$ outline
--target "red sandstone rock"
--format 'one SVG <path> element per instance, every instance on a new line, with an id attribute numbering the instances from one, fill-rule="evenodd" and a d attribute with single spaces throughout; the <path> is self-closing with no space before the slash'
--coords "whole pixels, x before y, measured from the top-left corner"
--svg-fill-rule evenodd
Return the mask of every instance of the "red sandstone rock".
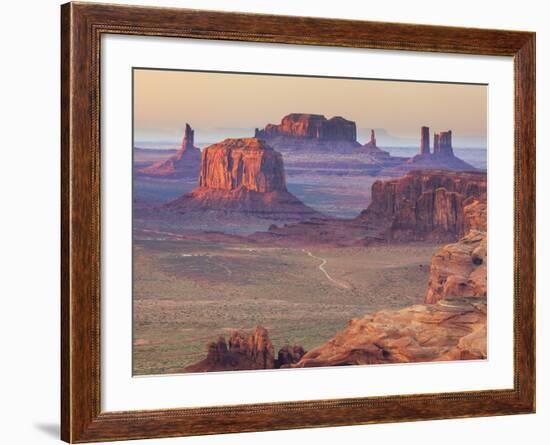
<path id="1" fill-rule="evenodd" d="M 481 199 L 472 199 L 472 198 L 465 200 L 465 205 L 463 211 L 463 234 L 467 234 L 471 230 L 476 230 L 486 232 L 487 230 L 487 209 L 486 196 Z"/>
<path id="2" fill-rule="evenodd" d="M 433 255 L 430 270 L 430 276 L 427 293 L 425 299 L 426 303 L 434 303 L 442 299 L 450 299 L 466 297 L 486 297 L 487 293 L 487 238 L 485 232 L 471 230 L 466 236 L 456 243 L 444 246 Z"/>
<path id="3" fill-rule="evenodd" d="M 195 364 L 187 366 L 184 370 L 186 372 L 198 372 L 259 369 L 273 369 L 275 365 L 274 350 L 266 329 L 259 326 L 249 335 L 243 332 L 237 331 L 232 333 L 227 343 L 223 337 L 219 337 L 218 341 L 209 343 L 207 350 L 207 357 L 203 360 Z"/>
<path id="4" fill-rule="evenodd" d="M 227 139 L 222 142 L 210 146 L 205 149 L 202 155 L 199 183 L 199 187 L 226 190 L 235 190 L 243 187 L 248 190 L 259 192 L 286 191 L 283 161 L 281 154 L 276 151 L 264 142 L 256 138 L 244 138 L 242 139 Z"/>
<path id="5" fill-rule="evenodd" d="M 357 141 L 356 123 L 339 116 L 328 119 L 324 115 L 300 113 L 293 113 L 283 117 L 280 124 L 269 124 L 263 129 L 255 129 L 255 136 L 267 142 L 277 150 L 286 151 L 304 150 L 334 152 L 353 152 L 362 146 Z"/>
<path id="6" fill-rule="evenodd" d="M 426 303 L 434 303 L 442 299 L 451 299 L 459 297 L 487 297 L 487 208 L 485 199 L 470 199 L 463 209 L 464 218 L 463 231 L 467 234 L 456 243 L 444 246 L 433 255 L 430 270 L 430 276 L 427 293 L 425 299 Z"/>
<path id="7" fill-rule="evenodd" d="M 280 349 L 278 353 L 278 357 L 276 367 L 281 368 L 286 368 L 290 367 L 294 364 L 298 363 L 305 353 L 303 347 L 294 345 L 294 346 L 287 345 Z"/>
<path id="8" fill-rule="evenodd" d="M 383 181 L 376 181 L 372 187 L 372 202 L 359 218 L 367 223 L 380 225 L 387 228 L 385 236 L 394 240 L 456 240 L 464 231 L 464 205 L 471 202 L 466 199 L 485 199 L 486 193 L 486 177 L 485 173 L 436 171 L 414 171 L 400 178 Z"/>
<path id="9" fill-rule="evenodd" d="M 436 304 L 417 305 L 398 310 L 381 311 L 349 322 L 347 327 L 323 345 L 306 353 L 299 362 L 291 367 L 309 367 L 419 362 L 473 359 L 483 359 L 487 358 L 486 345 L 486 299 L 465 299 L 449 301 L 443 300 Z"/>
<path id="10" fill-rule="evenodd" d="M 317 212 L 304 204 L 297 198 L 287 191 L 282 156 L 263 141 L 256 138 L 244 138 L 240 139 L 228 139 L 205 148 L 202 154 L 199 181 L 199 186 L 191 192 L 167 204 L 167 208 L 181 212 L 220 211 L 252 214 L 270 219 L 301 220 L 319 216 Z"/>
<path id="11" fill-rule="evenodd" d="M 276 136 L 287 136 L 316 139 L 321 140 L 344 140 L 356 142 L 356 127 L 355 122 L 344 119 L 343 117 L 337 116 L 327 120 L 323 115 L 300 113 L 293 113 L 286 116 L 282 119 L 280 124 L 269 124 L 262 130 L 256 130 L 256 137 L 269 139 Z"/>
<path id="12" fill-rule="evenodd" d="M 201 154 L 200 149 L 194 146 L 194 132 L 188 123 L 186 124 L 184 136 L 181 147 L 174 155 L 163 161 L 159 161 L 148 167 L 138 170 L 138 174 L 149 176 L 165 177 L 169 178 L 186 177 L 197 177 L 199 173 Z"/>

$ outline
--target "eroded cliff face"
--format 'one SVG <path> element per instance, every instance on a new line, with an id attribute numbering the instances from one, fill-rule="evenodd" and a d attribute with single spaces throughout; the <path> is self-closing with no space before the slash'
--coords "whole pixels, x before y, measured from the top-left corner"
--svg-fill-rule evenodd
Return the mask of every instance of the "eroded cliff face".
<path id="1" fill-rule="evenodd" d="M 214 211 L 238 213 L 243 215 L 247 214 L 266 219 L 291 221 L 308 219 L 320 215 L 316 211 L 302 203 L 299 199 L 287 191 L 282 156 L 265 142 L 256 138 L 241 138 L 239 139 L 227 139 L 204 149 L 202 154 L 198 187 L 191 192 L 165 205 L 165 208 L 180 212 L 195 212 Z"/>
<path id="2" fill-rule="evenodd" d="M 264 142 L 256 138 L 244 138 L 240 139 L 227 139 L 220 143 L 209 146 L 202 153 L 199 181 L 199 187 L 223 190 L 236 190 L 242 187 L 248 190 L 259 192 L 286 191 L 284 169 L 282 156 L 272 148 Z"/>
<path id="3" fill-rule="evenodd" d="M 181 147 L 174 155 L 165 160 L 157 162 L 145 168 L 138 170 L 138 174 L 147 176 L 173 178 L 186 177 L 198 177 L 201 159 L 201 154 L 200 149 L 194 146 L 194 131 L 188 123 L 186 125 Z"/>
<path id="4" fill-rule="evenodd" d="M 435 303 L 443 299 L 447 300 L 466 297 L 487 297 L 487 211 L 485 202 L 476 200 L 463 208 L 466 234 L 458 242 L 444 246 L 435 253 L 432 258 L 428 288 L 425 299 L 426 303 Z"/>
<path id="5" fill-rule="evenodd" d="M 486 177 L 485 173 L 439 171 L 415 171 L 396 179 L 374 182 L 372 189 L 372 201 L 368 208 L 358 217 L 369 223 L 386 227 L 385 236 L 391 240 L 424 240 L 447 241 L 455 240 L 464 233 L 465 222 L 464 207 L 475 199 L 482 200 L 486 199 Z"/>

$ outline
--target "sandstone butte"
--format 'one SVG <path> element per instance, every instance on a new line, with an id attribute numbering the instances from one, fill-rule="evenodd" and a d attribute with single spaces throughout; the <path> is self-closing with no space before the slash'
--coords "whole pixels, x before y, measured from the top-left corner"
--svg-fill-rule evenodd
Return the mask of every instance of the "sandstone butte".
<path id="1" fill-rule="evenodd" d="M 172 156 L 165 160 L 160 161 L 137 171 L 139 175 L 171 178 L 190 177 L 197 177 L 199 173 L 201 154 L 200 149 L 194 146 L 194 131 L 189 124 L 186 124 L 182 144 L 179 150 Z"/>
<path id="2" fill-rule="evenodd" d="M 293 220 L 309 219 L 320 214 L 304 204 L 287 190 L 282 155 L 265 142 L 256 138 L 239 138 L 237 139 L 227 139 L 204 149 L 201 158 L 198 188 L 165 205 L 169 209 L 180 212 L 220 211 L 245 214 L 272 219 Z"/>
<path id="3" fill-rule="evenodd" d="M 348 326 L 324 344 L 305 353 L 299 346 L 285 347 L 279 353 L 279 361 L 273 361 L 273 367 L 313 367 L 480 359 L 487 359 L 486 335 L 487 291 L 486 276 L 487 246 L 487 216 L 486 193 L 482 192 L 479 198 L 467 198 L 461 209 L 462 214 L 461 237 L 457 242 L 443 246 L 432 257 L 429 280 L 424 303 L 397 310 L 384 310 L 348 321 Z M 265 357 L 257 352 L 273 349 L 266 330 L 262 328 L 261 333 L 262 342 L 257 342 L 258 335 L 254 334 L 247 344 L 270 344 L 256 349 L 256 353 L 241 352 L 241 348 L 233 348 L 229 359 L 225 358 L 228 347 L 224 344 L 209 344 L 207 359 L 186 368 L 185 372 L 250 369 L 265 369 L 272 361 L 262 359 L 259 366 L 255 360 L 250 364 L 250 356 Z M 287 359 L 281 360 L 282 351 L 298 351 Z M 450 189 L 457 186 L 457 177 L 446 183 Z M 473 183 L 478 187 L 477 176 Z M 415 189 L 409 185 L 405 190 Z M 463 184 L 459 188 L 468 187 Z"/>
<path id="4" fill-rule="evenodd" d="M 304 354 L 304 350 L 299 346 L 293 346 L 287 345 L 280 349 L 276 358 L 274 354 L 274 348 L 268 334 L 267 330 L 258 325 L 251 334 L 240 331 L 234 331 L 226 342 L 223 336 L 219 337 L 217 341 L 208 344 L 207 357 L 203 360 L 184 369 L 185 372 L 197 372 L 239 370 L 274 369 L 289 366 L 298 362 Z"/>
<path id="5" fill-rule="evenodd" d="M 413 171 L 402 177 L 383 181 L 379 180 L 373 184 L 371 202 L 367 209 L 358 217 L 366 223 L 382 227 L 381 237 L 390 240 L 401 240 L 405 241 L 416 240 L 451 241 L 456 240 L 465 233 L 475 215 L 465 216 L 464 207 L 476 200 L 486 201 L 487 184 L 485 172 L 456 172 L 435 170 Z"/>

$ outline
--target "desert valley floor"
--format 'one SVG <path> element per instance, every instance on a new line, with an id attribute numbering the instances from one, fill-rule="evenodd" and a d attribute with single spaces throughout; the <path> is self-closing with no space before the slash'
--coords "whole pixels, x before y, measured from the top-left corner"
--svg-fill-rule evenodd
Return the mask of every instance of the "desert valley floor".
<path id="1" fill-rule="evenodd" d="M 215 333 L 228 336 L 234 330 L 251 331 L 257 325 L 265 326 L 276 349 L 287 344 L 299 344 L 308 350 L 323 343 L 345 327 L 348 320 L 382 309 L 400 308 L 423 302 L 431 257 L 437 246 L 428 242 L 402 245 L 335 248 L 331 247 L 300 248 L 272 247 L 241 244 L 225 244 L 179 240 L 139 240 L 135 244 L 134 263 L 136 280 L 134 290 L 134 371 L 135 375 L 176 373 L 205 355 L 205 346 Z"/>

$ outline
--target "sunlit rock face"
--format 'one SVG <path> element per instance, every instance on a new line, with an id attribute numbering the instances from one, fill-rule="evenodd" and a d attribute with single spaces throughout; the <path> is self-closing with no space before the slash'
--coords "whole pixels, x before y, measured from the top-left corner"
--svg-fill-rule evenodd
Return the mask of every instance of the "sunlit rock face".
<path id="1" fill-rule="evenodd" d="M 464 233 L 465 221 L 464 207 L 475 200 L 486 201 L 487 182 L 485 173 L 469 172 L 431 171 L 413 171 L 400 178 L 382 181 L 377 181 L 373 184 L 371 205 L 359 216 L 367 222 L 380 224 L 388 226 L 386 235 L 389 239 L 400 240 L 419 240 L 428 239 L 438 241 L 455 241 Z M 475 216 L 468 214 L 467 224 L 471 224 Z"/>
<path id="2" fill-rule="evenodd" d="M 203 151 L 199 180 L 199 187 L 226 190 L 235 190 L 241 187 L 258 192 L 286 191 L 284 170 L 282 156 L 263 141 L 256 138 L 243 138 L 239 139 L 227 139 L 220 143 L 209 146 Z"/>
<path id="3" fill-rule="evenodd" d="M 465 234 L 458 242 L 444 246 L 434 253 L 431 263 L 429 281 L 425 301 L 431 304 L 443 299 L 452 299 L 468 297 L 487 297 L 487 210 L 486 201 L 474 200 L 463 208 L 464 218 L 464 230 Z"/>
<path id="4" fill-rule="evenodd" d="M 323 115 L 302 113 L 292 113 L 282 118 L 281 124 L 269 124 L 262 130 L 256 129 L 255 137 L 269 139 L 278 136 L 286 136 L 302 138 L 308 138 L 320 140 L 329 140 L 334 141 L 339 140 L 355 142 L 357 138 L 356 123 L 338 116 L 328 119 Z"/>
<path id="5" fill-rule="evenodd" d="M 269 337 L 268 330 L 261 326 L 257 326 L 250 334 L 243 331 L 233 331 L 228 340 L 221 336 L 215 341 L 208 343 L 206 357 L 202 360 L 185 368 L 183 372 L 202 372 L 273 369 L 290 367 L 301 359 L 305 352 L 300 345 L 286 345 L 281 348 L 276 357 L 274 347 Z"/>
<path id="6" fill-rule="evenodd" d="M 181 212 L 194 212 L 217 211 L 257 217 L 274 220 L 307 220 L 320 214 L 303 203 L 297 197 L 287 191 L 282 155 L 265 142 L 256 138 L 242 138 L 238 139 L 228 139 L 203 149 L 198 185 L 194 190 L 167 204 L 166 208 Z"/>

